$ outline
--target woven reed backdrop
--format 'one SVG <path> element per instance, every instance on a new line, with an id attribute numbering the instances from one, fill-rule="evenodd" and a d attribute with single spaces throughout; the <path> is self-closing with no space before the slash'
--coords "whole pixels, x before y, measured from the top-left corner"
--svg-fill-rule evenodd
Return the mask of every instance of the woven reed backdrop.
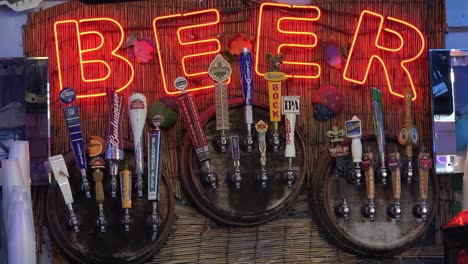
<path id="1" fill-rule="evenodd" d="M 307 149 L 306 157 L 309 171 L 316 167 L 317 158 L 327 145 L 326 131 L 334 124 L 342 125 L 355 114 L 361 118 L 364 129 L 373 129 L 369 87 L 378 87 L 382 89 L 386 130 L 398 131 L 404 123 L 403 100 L 389 94 L 384 73 L 379 66 L 373 66 L 367 84 L 357 87 L 342 79 L 342 72 L 327 65 L 324 59 L 324 50 L 321 44 L 333 35 L 341 46 L 346 47 L 351 43 L 360 14 L 364 9 L 407 21 L 421 30 L 425 36 L 426 46 L 421 56 L 409 66 L 419 98 L 413 106 L 415 120 L 420 133 L 420 143 L 431 149 L 431 132 L 430 95 L 427 52 L 429 48 L 442 48 L 445 29 L 445 6 L 443 0 L 373 0 L 359 1 L 349 0 L 337 1 L 320 0 L 311 2 L 322 10 L 321 19 L 313 24 L 320 43 L 314 53 L 305 59 L 320 64 L 322 69 L 320 79 L 290 79 L 284 82 L 283 94 L 301 95 L 301 114 L 298 119 L 298 125 L 304 132 Z M 217 226 L 184 202 L 183 192 L 180 188 L 178 176 L 178 152 L 186 132 L 183 122 L 178 122 L 176 126 L 165 132 L 164 170 L 173 182 L 176 196 L 181 199 L 176 208 L 176 220 L 168 243 L 154 259 L 158 263 L 353 263 L 358 259 L 341 251 L 321 238 L 317 227 L 311 218 L 307 203 L 307 187 L 286 215 L 272 222 L 253 228 L 225 228 Z M 221 13 L 220 32 L 198 30 L 191 38 L 218 38 L 221 42 L 221 51 L 228 50 L 228 41 L 240 34 L 255 43 L 258 21 L 260 2 L 251 0 L 207 0 L 203 1 L 186 0 L 146 1 L 100 5 L 86 5 L 74 0 L 39 12 L 30 13 L 24 32 L 24 56 L 48 56 L 50 60 L 51 112 L 51 133 L 53 154 L 69 152 L 70 146 L 67 131 L 58 97 L 59 89 L 54 30 L 54 22 L 60 20 L 105 17 L 113 18 L 122 24 L 126 38 L 133 32 L 138 38 L 148 37 L 154 40 L 152 21 L 157 16 L 188 12 L 216 7 Z M 157 53 L 150 63 L 143 64 L 137 63 L 135 58 L 130 58 L 130 49 L 120 49 L 117 53 L 129 59 L 135 68 L 135 78 L 127 90 L 121 91 L 126 98 L 133 92 L 145 93 L 149 105 L 164 95 Z M 312 97 L 321 85 L 335 85 L 345 94 L 344 110 L 330 121 L 320 122 L 313 118 Z M 78 99 L 82 118 L 82 127 L 85 138 L 94 135 L 106 136 L 108 114 L 104 97 Z M 242 96 L 238 59 L 230 63 L 233 69 L 232 82 L 228 85 L 230 96 Z M 200 112 L 214 104 L 214 93 L 211 89 L 195 92 L 195 100 Z M 92 86 L 81 82 L 81 77 L 77 74 L 64 85 L 76 88 L 77 92 L 103 92 L 105 87 Z M 254 101 L 266 103 L 268 99 L 266 84 L 262 77 L 255 75 L 254 86 Z M 420 246 L 404 252 L 404 256 L 440 255 L 440 247 Z M 170 76 L 180 75 L 181 69 L 178 61 L 173 60 L 163 65 Z M 68 32 L 59 39 L 61 46 L 76 40 L 75 32 Z M 402 30 L 406 48 L 417 49 L 416 41 Z M 128 117 L 124 117 L 123 139 L 132 140 Z M 121 71 L 110 81 L 118 83 L 129 78 L 130 71 Z M 67 54 L 61 53 L 62 60 L 75 62 L 73 67 L 79 67 L 75 53 Z M 374 45 L 370 39 L 356 47 L 357 52 L 366 50 L 367 45 Z M 106 37 L 118 42 L 119 35 L 117 31 L 106 32 Z M 174 45 L 170 45 L 167 57 L 182 52 Z M 437 220 L 435 233 L 440 236 L 438 231 L 446 216 L 441 215 Z M 262 42 L 266 49 L 280 40 L 274 39 Z M 311 31 L 305 24 L 298 24 L 295 29 L 299 31 Z M 101 54 L 103 60 L 112 60 L 109 50 Z M 368 59 L 362 56 L 357 59 L 364 68 L 367 64 Z M 211 59 L 199 60 L 199 65 L 208 65 Z M 394 40 L 387 44 L 393 47 L 399 43 Z M 93 65 L 88 65 L 88 71 L 92 73 Z M 266 61 L 259 61 L 262 67 L 266 66 Z M 165 36 L 163 42 L 171 40 L 169 36 Z M 177 27 L 175 23 L 163 27 Z M 301 41 L 303 36 L 298 35 L 296 40 Z M 448 196 L 441 195 L 443 199 L 449 200 Z M 448 184 L 442 192 L 448 192 Z M 396 79 L 403 76 L 390 76 Z"/>

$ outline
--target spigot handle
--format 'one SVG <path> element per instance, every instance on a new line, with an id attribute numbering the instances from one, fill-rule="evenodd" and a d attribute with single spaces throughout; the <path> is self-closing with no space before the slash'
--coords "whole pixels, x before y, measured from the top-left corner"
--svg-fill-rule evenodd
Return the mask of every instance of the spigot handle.
<path id="1" fill-rule="evenodd" d="M 285 114 L 286 138 L 285 140 L 286 142 L 285 153 L 285 157 L 288 158 L 295 158 L 296 156 L 295 141 L 295 136 L 294 138 L 295 133 L 296 115 L 294 114 Z"/>
<path id="2" fill-rule="evenodd" d="M 364 167 L 366 185 L 367 197 L 368 199 L 373 200 L 375 197 L 375 178 L 373 164 L 373 153 L 366 153 L 364 154 L 363 163 L 363 169 Z"/>
<path id="3" fill-rule="evenodd" d="M 102 180 L 103 182 L 103 173 L 99 168 L 92 173 L 94 182 L 95 182 L 95 193 L 96 201 L 99 203 L 103 203 L 105 198 L 104 197 L 104 190 Z"/>
<path id="4" fill-rule="evenodd" d="M 229 130 L 229 119 L 228 96 L 227 87 L 226 83 L 222 82 L 215 82 L 215 91 L 216 113 L 216 130 L 218 131 L 225 130 Z"/>
<path id="5" fill-rule="evenodd" d="M 121 194 L 122 208 L 127 209 L 133 208 L 132 207 L 132 199 L 131 195 L 132 189 L 132 174 L 128 169 L 128 165 L 125 165 L 123 171 L 120 172 L 121 192 Z"/>
<path id="6" fill-rule="evenodd" d="M 347 137 L 352 138 L 351 146 L 353 162 L 358 163 L 358 162 L 362 162 L 362 144 L 361 140 L 362 134 L 361 120 L 356 116 L 353 116 L 351 120 L 346 121 L 345 124 L 346 129 L 345 129 Z"/>
<path id="7" fill-rule="evenodd" d="M 419 179 L 420 197 L 423 201 L 427 200 L 428 196 L 428 180 L 429 170 L 432 166 L 432 162 L 428 153 L 420 153 L 419 156 Z"/>
<path id="8" fill-rule="evenodd" d="M 393 194 L 393 198 L 398 199 L 402 198 L 401 197 L 401 179 L 400 158 L 400 153 L 398 152 L 393 152 L 395 153 L 390 153 L 390 158 L 388 164 L 388 166 L 391 172 L 392 182 Z"/>

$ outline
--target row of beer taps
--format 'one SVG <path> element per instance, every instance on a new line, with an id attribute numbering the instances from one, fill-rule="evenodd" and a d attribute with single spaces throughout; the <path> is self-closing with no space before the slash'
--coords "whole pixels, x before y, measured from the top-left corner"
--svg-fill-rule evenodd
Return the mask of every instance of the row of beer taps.
<path id="1" fill-rule="evenodd" d="M 63 110 L 72 145 L 74 156 L 82 176 L 81 188 L 87 199 L 92 199 L 90 183 L 87 178 L 87 171 L 88 165 L 91 169 L 95 186 L 95 199 L 98 206 L 98 217 L 96 221 L 98 229 L 102 232 L 106 232 L 108 221 L 105 215 L 104 205 L 106 189 L 113 200 L 117 197 L 118 187 L 117 177 L 120 181 L 120 193 L 123 212 L 122 224 L 125 231 L 129 231 L 133 220 L 131 215 L 133 186 L 132 181 L 132 173 L 124 162 L 124 152 L 122 134 L 122 121 L 124 109 L 124 101 L 123 96 L 118 94 L 112 89 L 107 89 L 106 95 L 109 114 L 109 120 L 107 144 L 103 138 L 100 150 L 87 163 L 82 134 L 78 105 L 72 105 L 76 98 L 76 92 L 71 88 L 65 88 L 60 93 L 60 100 L 67 105 Z M 152 212 L 147 221 L 156 235 L 161 224 L 161 218 L 158 211 L 158 204 L 160 200 L 159 186 L 161 179 L 161 131 L 159 127 L 163 117 L 159 113 L 150 119 L 152 126 L 147 136 L 148 140 L 148 164 L 147 199 L 152 202 Z M 144 183 L 143 179 L 144 169 L 144 154 L 143 131 L 147 117 L 147 105 L 146 98 L 143 94 L 135 93 L 130 96 L 128 102 L 129 117 L 134 139 L 134 152 L 136 179 L 135 189 L 138 197 L 143 197 Z M 70 224 L 78 233 L 80 224 L 76 215 L 73 210 L 73 197 L 68 179 L 69 175 L 68 170 L 62 155 L 57 155 L 50 158 L 47 165 L 53 173 L 59 185 L 70 213 Z M 105 165 L 107 160 L 111 178 L 105 185 L 103 182 Z M 105 153 L 105 160 L 100 156 Z"/>
<path id="2" fill-rule="evenodd" d="M 360 119 L 355 116 L 350 120 L 346 122 L 345 127 L 346 136 L 352 139 L 351 143 L 352 161 L 354 165 L 348 172 L 348 177 L 359 189 L 362 179 L 362 171 L 364 171 L 366 190 L 368 200 L 361 208 L 361 215 L 371 221 L 375 220 L 376 207 L 375 200 L 375 189 L 376 177 L 384 185 L 387 185 L 388 171 L 390 171 L 394 201 L 388 205 L 386 211 L 388 216 L 396 221 L 400 223 L 402 210 L 400 201 L 401 197 L 401 184 L 402 180 L 409 184 L 412 183 L 414 174 L 413 157 L 413 145 L 418 144 L 418 134 L 416 126 L 413 124 L 412 109 L 412 97 L 411 90 L 407 89 L 405 97 L 405 119 L 404 126 L 400 129 L 398 137 L 398 142 L 405 147 L 406 164 L 402 165 L 401 156 L 396 147 L 386 158 L 385 147 L 385 140 L 383 114 L 382 97 L 380 90 L 372 87 L 371 96 L 371 100 L 374 119 L 374 132 L 376 137 L 378 153 L 380 163 L 378 166 L 374 164 L 375 160 L 374 153 L 367 151 L 363 155 L 361 141 L 362 131 Z M 419 195 L 420 201 L 414 205 L 412 212 L 416 218 L 426 221 L 429 209 L 427 200 L 428 198 L 428 177 L 432 162 L 429 153 L 426 153 L 424 147 L 421 147 L 418 158 L 419 162 Z M 335 208 L 336 215 L 347 221 L 349 220 L 350 209 L 346 196 Z M 403 173 L 407 178 L 402 179 L 402 167 L 407 168 Z"/>
<path id="3" fill-rule="evenodd" d="M 238 135 L 232 134 L 230 138 L 232 158 L 234 165 L 233 172 L 227 175 L 226 180 L 236 190 L 241 188 L 242 179 L 240 158 L 241 148 L 250 154 L 258 144 L 258 150 L 260 154 L 260 171 L 257 175 L 256 180 L 262 189 L 266 188 L 269 180 L 266 167 L 267 138 L 268 124 L 261 119 L 254 124 L 253 111 L 253 78 L 252 57 L 249 48 L 243 48 L 240 58 L 240 70 L 242 82 L 244 102 L 244 117 L 246 125 L 246 136 L 242 141 Z M 296 179 L 293 168 L 293 160 L 296 154 L 294 140 L 296 117 L 300 111 L 300 96 L 281 96 L 281 81 L 285 80 L 285 74 L 279 71 L 281 55 L 270 56 L 270 60 L 275 65 L 264 75 L 268 83 L 270 110 L 270 120 L 273 125 L 273 134 L 270 144 L 274 152 L 278 152 L 280 144 L 278 124 L 281 120 L 281 114 L 285 115 L 286 136 L 285 141 L 285 156 L 288 160 L 286 172 L 282 176 L 282 181 L 291 189 Z M 208 145 L 199 116 L 191 95 L 185 92 L 186 86 L 176 84 L 188 84 L 184 77 L 178 77 L 175 87 L 183 92 L 178 99 L 180 113 L 184 119 L 192 142 L 196 151 L 198 159 L 204 165 L 207 172 L 201 180 L 211 189 L 217 189 L 219 184 L 211 162 L 211 156 Z M 213 148 L 222 153 L 227 152 L 229 144 L 228 133 L 230 128 L 228 95 L 226 82 L 232 74 L 232 70 L 229 64 L 221 55 L 217 55 L 210 65 L 208 72 L 209 76 L 214 80 L 214 87 L 216 107 L 216 130 L 220 132 L 213 140 Z M 253 131 L 254 127 L 257 133 L 257 140 L 254 140 Z"/>

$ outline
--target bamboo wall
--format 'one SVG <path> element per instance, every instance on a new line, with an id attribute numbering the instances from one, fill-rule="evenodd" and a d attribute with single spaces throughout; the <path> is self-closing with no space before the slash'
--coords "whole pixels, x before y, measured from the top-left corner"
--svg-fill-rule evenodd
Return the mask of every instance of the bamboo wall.
<path id="1" fill-rule="evenodd" d="M 321 238 L 311 218 L 306 202 L 299 199 L 296 205 L 303 209 L 291 211 L 289 215 L 259 227 L 234 229 L 219 228 L 188 206 L 180 204 L 176 208 L 176 220 L 173 233 L 166 247 L 156 257 L 156 262 L 191 263 L 250 263 L 254 261 L 261 263 L 292 263 L 309 262 L 332 263 L 347 260 L 354 262 L 354 258 L 336 249 Z M 220 10 L 222 32 L 202 32 L 200 37 L 216 37 L 222 42 L 222 51 L 226 49 L 229 40 L 240 34 L 255 41 L 258 19 L 259 3 L 253 0 L 205 1 L 172 0 L 168 1 L 146 1 L 123 3 L 111 5 L 85 5 L 76 0 L 28 15 L 28 22 L 24 30 L 24 56 L 50 56 L 51 119 L 52 154 L 69 152 L 70 146 L 58 96 L 58 81 L 53 24 L 58 20 L 98 17 L 110 17 L 120 22 L 124 28 L 126 37 L 133 33 L 138 37 L 148 37 L 154 40 L 152 21 L 157 16 L 187 12 L 214 7 Z M 364 129 L 373 129 L 370 101 L 370 86 L 382 88 L 386 130 L 398 131 L 404 123 L 403 100 L 389 95 L 383 73 L 379 67 L 374 67 L 368 83 L 359 88 L 343 79 L 341 71 L 329 67 L 324 60 L 323 48 L 319 45 L 310 60 L 319 63 L 322 67 L 321 77 L 313 80 L 288 80 L 284 82 L 284 94 L 301 95 L 301 114 L 298 119 L 298 124 L 303 130 L 308 150 L 306 155 L 309 172 L 316 166 L 315 162 L 328 143 L 326 132 L 334 124 L 342 125 L 355 114 L 362 119 Z M 430 95 L 427 52 L 429 48 L 442 48 L 445 29 L 445 8 L 443 0 L 376 0 L 356 1 L 352 0 L 334 1 L 319 0 L 311 2 L 321 8 L 323 14 L 314 28 L 321 44 L 330 36 L 335 36 L 340 46 L 347 46 L 351 43 L 360 13 L 365 9 L 407 21 L 422 31 L 426 39 L 426 47 L 420 58 L 410 65 L 418 96 L 413 108 L 416 122 L 420 133 L 420 143 L 431 149 L 431 135 Z M 164 95 L 158 62 L 156 55 L 149 64 L 138 64 L 135 59 L 130 59 L 135 68 L 135 81 L 123 93 L 125 97 L 136 91 L 146 94 L 149 105 Z M 313 118 L 312 97 L 319 87 L 328 84 L 334 85 L 345 94 L 344 111 L 330 121 L 320 122 Z M 104 97 L 78 100 L 81 111 L 84 136 L 99 135 L 104 137 L 107 130 L 107 109 Z M 177 154 L 186 131 L 181 121 L 166 133 L 164 167 L 166 174 L 172 177 L 177 198 L 184 197 L 178 183 Z M 213 90 L 195 92 L 195 101 L 201 111 L 214 104 Z M 242 96 L 238 61 L 231 62 L 233 70 L 233 80 L 229 87 L 230 96 Z M 255 81 L 254 100 L 266 103 L 268 97 L 265 81 L 257 75 Z M 67 85 L 73 87 L 79 92 L 89 87 L 79 85 L 79 75 Z M 131 140 L 128 118 L 124 118 L 124 139 Z M 179 72 L 180 68 L 175 61 L 164 66 L 170 71 Z M 129 58 L 129 48 L 117 51 L 125 57 Z M 359 58 L 363 68 L 367 63 L 367 58 Z M 72 41 L 73 33 L 60 41 Z M 119 72 L 120 78 L 126 78 L 129 72 Z M 356 50 L 365 50 L 367 46 L 358 46 Z M 103 91 L 104 87 L 94 87 L 95 91 Z M 66 58 L 70 60 L 77 60 L 70 54 Z M 298 26 L 297 30 L 311 30 Z M 411 38 L 408 46 L 413 49 Z"/>

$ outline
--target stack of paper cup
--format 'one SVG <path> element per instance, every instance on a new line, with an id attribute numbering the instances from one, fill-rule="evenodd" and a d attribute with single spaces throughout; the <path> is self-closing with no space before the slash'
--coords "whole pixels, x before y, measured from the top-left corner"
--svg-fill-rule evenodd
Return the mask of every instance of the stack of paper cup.
<path id="1" fill-rule="evenodd" d="M 10 146 L 9 155 L 9 159 L 16 159 L 18 160 L 22 175 L 25 186 L 29 187 L 31 186 L 30 169 L 29 141 L 14 141 Z"/>
<path id="2" fill-rule="evenodd" d="M 8 211 L 10 203 L 10 199 L 13 186 L 25 186 L 19 165 L 17 159 L 11 159 L 2 161 L 3 175 L 2 183 L 3 197 L 3 221 L 5 225 L 7 222 Z"/>
<path id="3" fill-rule="evenodd" d="M 9 226 L 8 237 L 8 263 L 20 263 L 29 264 L 27 263 L 36 264 L 36 245 L 34 227 L 32 223 L 30 201 L 28 204 L 28 200 L 11 200 L 11 210 L 8 221 Z"/>

